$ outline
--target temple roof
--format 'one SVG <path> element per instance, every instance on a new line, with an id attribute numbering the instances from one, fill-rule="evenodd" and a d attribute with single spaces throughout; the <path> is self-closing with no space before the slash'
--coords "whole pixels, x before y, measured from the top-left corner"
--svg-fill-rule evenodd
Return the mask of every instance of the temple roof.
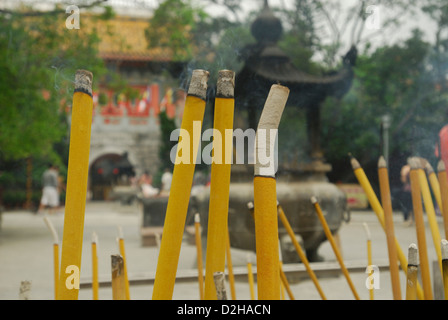
<path id="1" fill-rule="evenodd" d="M 145 35 L 145 31 L 149 26 L 149 18 L 139 18 L 124 16 L 117 16 L 108 20 L 103 20 L 91 15 L 82 20 L 83 26 L 81 27 L 95 28 L 100 39 L 99 48 L 99 56 L 105 60 L 147 61 L 171 61 L 172 54 L 168 49 L 155 48 L 149 49 L 147 40 Z"/>

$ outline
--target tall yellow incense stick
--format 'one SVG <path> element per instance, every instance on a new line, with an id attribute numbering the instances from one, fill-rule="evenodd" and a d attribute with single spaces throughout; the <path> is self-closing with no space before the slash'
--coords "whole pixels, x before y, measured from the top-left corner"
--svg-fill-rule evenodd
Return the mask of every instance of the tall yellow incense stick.
<path id="1" fill-rule="evenodd" d="M 372 260 L 371 238 L 370 230 L 369 229 L 367 223 L 363 223 L 363 225 L 365 229 L 367 237 L 367 251 L 368 263 L 369 273 L 370 271 L 370 266 L 372 266 L 373 265 Z M 369 291 L 370 296 L 370 300 L 374 300 L 374 285 L 370 284 Z"/>
<path id="2" fill-rule="evenodd" d="M 126 299 L 130 301 L 130 292 L 128 275 L 127 266 L 127 262 L 125 250 L 125 246 L 123 232 L 121 227 L 118 227 L 118 236 L 119 234 L 118 241 L 120 254 L 123 260 L 123 270 L 125 282 L 125 287 Z"/>
<path id="3" fill-rule="evenodd" d="M 206 102 L 207 81 L 209 76 L 209 72 L 202 70 L 194 70 L 187 95 L 181 127 L 180 140 L 177 152 L 176 161 L 173 173 L 172 181 L 160 247 L 160 251 L 158 261 L 154 283 L 152 298 L 156 300 L 167 300 L 172 299 L 179 258 L 192 184 L 195 168 L 196 157 L 198 152 L 199 142 L 200 137 Z"/>
<path id="4" fill-rule="evenodd" d="M 358 181 L 366 195 L 370 204 L 378 219 L 384 231 L 386 230 L 385 224 L 384 213 L 383 209 L 363 169 L 357 160 L 353 157 L 351 157 L 350 161 L 354 173 Z M 402 250 L 398 241 L 395 236 L 395 243 L 398 257 L 402 270 L 407 274 L 407 268 L 408 262 Z M 423 291 L 420 285 L 417 282 L 417 293 L 419 299 L 423 299 Z"/>
<path id="5" fill-rule="evenodd" d="M 126 293 L 126 283 L 124 275 L 124 269 L 123 258 L 119 255 L 111 255 L 112 285 L 112 300 L 127 300 Z"/>
<path id="6" fill-rule="evenodd" d="M 200 221 L 200 217 L 199 213 L 195 213 L 195 240 L 197 252 L 197 260 L 198 278 L 199 292 L 200 300 L 204 300 L 204 289 L 203 268 L 202 249 L 201 228 Z"/>
<path id="7" fill-rule="evenodd" d="M 53 258 L 54 280 L 54 291 L 55 299 L 57 299 L 58 294 L 59 270 L 59 238 L 57 233 L 50 219 L 46 216 L 45 215 L 44 220 L 47 226 L 50 230 L 52 234 L 53 238 Z"/>
<path id="8" fill-rule="evenodd" d="M 426 213 L 432 236 L 433 242 L 436 252 L 438 259 L 440 272 L 442 272 L 442 268 L 441 243 L 441 239 L 434 207 L 427 179 L 424 170 L 423 171 L 421 160 L 415 158 L 415 163 L 418 167 L 418 173 L 420 190 L 422 195 Z"/>
<path id="9" fill-rule="evenodd" d="M 280 85 L 273 85 L 270 90 L 259 121 L 256 136 L 256 159 L 254 167 L 254 207 L 255 229 L 257 264 L 257 278 L 258 296 L 260 300 L 280 300 L 280 294 L 279 261 L 278 244 L 278 228 L 277 205 L 276 182 L 275 174 L 276 172 L 275 154 L 274 153 L 278 127 L 285 105 L 289 95 L 289 89 Z"/>
<path id="10" fill-rule="evenodd" d="M 234 278 L 232 261 L 231 254 L 231 250 L 230 239 L 228 231 L 228 225 L 227 228 L 227 232 L 226 251 L 227 265 L 228 273 L 229 283 L 231 294 L 231 296 L 232 300 L 236 300 L 236 295 L 235 282 Z"/>
<path id="11" fill-rule="evenodd" d="M 440 188 L 442 203 L 442 212 L 443 220 L 444 224 L 445 238 L 448 238 L 448 179 L 444 162 L 440 160 L 437 167 L 438 173 L 438 177 Z"/>
<path id="12" fill-rule="evenodd" d="M 417 237 L 419 250 L 420 264 L 421 273 L 424 295 L 424 300 L 433 300 L 430 276 L 430 272 L 428 260 L 425 233 L 425 229 L 423 217 L 422 201 L 420 188 L 419 183 L 419 166 L 414 159 L 410 159 L 410 164 L 411 168 L 410 173 L 411 191 L 414 215 L 416 226 Z"/>
<path id="13" fill-rule="evenodd" d="M 305 267 L 307 272 L 316 288 L 319 294 L 323 300 L 326 300 L 326 297 L 319 283 L 317 278 L 310 265 L 305 253 L 302 249 L 296 238 L 292 228 L 284 212 L 282 207 L 278 204 L 278 213 L 279 217 L 291 240 L 301 260 Z"/>
<path id="14" fill-rule="evenodd" d="M 77 300 L 79 291 L 79 280 L 81 264 L 85 208 L 86 202 L 90 144 L 92 116 L 93 111 L 92 88 L 92 84 L 93 76 L 91 72 L 83 70 L 77 70 L 75 77 L 75 85 L 71 117 L 71 124 L 69 154 L 67 178 L 65 210 L 63 234 L 61 260 L 60 278 L 59 282 L 58 295 L 58 300 Z"/>
<path id="15" fill-rule="evenodd" d="M 93 300 L 98 300 L 99 298 L 99 292 L 98 271 L 98 263 L 97 246 L 98 238 L 95 232 L 92 235 L 92 241 L 91 245 L 92 253 L 92 284 Z"/>
<path id="16" fill-rule="evenodd" d="M 330 243 L 332 248 L 339 263 L 342 271 L 356 300 L 359 300 L 360 298 L 352 281 L 343 260 L 335 241 L 333 237 L 323 214 L 321 210 L 320 206 L 315 197 L 312 197 L 311 200 L 314 206 L 320 222 L 321 222 L 325 234 Z"/>
<path id="17" fill-rule="evenodd" d="M 395 243 L 395 235 L 393 221 L 392 203 L 390 194 L 389 177 L 387 166 L 385 159 L 381 156 L 378 162 L 378 172 L 382 205 L 384 212 L 385 228 L 388 251 L 389 259 L 389 265 L 392 287 L 393 296 L 394 300 L 401 300 L 401 289 L 399 276 L 398 259 Z"/>
<path id="18" fill-rule="evenodd" d="M 417 300 L 417 289 L 418 269 L 418 264 L 419 266 L 418 257 L 418 250 L 416 244 L 410 244 L 408 251 L 408 270 L 406 282 L 406 300 Z"/>
<path id="19" fill-rule="evenodd" d="M 247 257 L 247 261 L 248 277 L 248 281 L 249 285 L 250 293 L 251 300 L 255 300 L 255 296 L 254 279 L 252 267 L 252 264 L 250 256 L 250 254 L 248 254 Z"/>
<path id="20" fill-rule="evenodd" d="M 441 242 L 442 258 L 443 256 L 442 265 L 442 277 L 443 281 L 444 291 L 445 300 L 448 300 L 448 242 L 446 239 L 442 239 Z"/>
<path id="21" fill-rule="evenodd" d="M 225 259 L 227 231 L 227 225 L 229 202 L 229 193 L 231 166 L 231 155 L 233 143 L 234 94 L 235 78 L 235 72 L 228 70 L 221 70 L 218 75 L 214 117 L 214 129 L 217 135 L 225 139 L 218 139 L 214 137 L 213 144 L 213 161 L 211 167 L 211 176 L 208 227 L 207 237 L 206 260 L 205 295 L 205 299 L 210 300 L 217 300 L 215 285 L 213 276 L 215 272 L 224 272 L 225 266 Z"/>
<path id="22" fill-rule="evenodd" d="M 430 163 L 426 160 L 424 162 L 424 168 L 427 174 L 430 185 L 433 191 L 434 196 L 439 207 L 441 212 L 443 211 L 443 203 L 441 195 L 440 185 L 437 177 Z"/>

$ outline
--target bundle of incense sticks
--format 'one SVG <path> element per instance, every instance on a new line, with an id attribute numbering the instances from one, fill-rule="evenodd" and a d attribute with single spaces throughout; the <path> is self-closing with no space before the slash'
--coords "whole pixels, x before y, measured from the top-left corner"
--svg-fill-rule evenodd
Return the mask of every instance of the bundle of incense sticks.
<path id="1" fill-rule="evenodd" d="M 394 299 L 400 299 L 400 286 L 397 267 L 395 263 L 397 256 L 407 280 L 406 293 L 406 300 L 418 299 L 423 300 L 433 300 L 433 295 L 428 257 L 428 246 L 426 240 L 424 214 L 423 205 L 426 214 L 433 241 L 434 248 L 438 259 L 439 270 L 433 272 L 440 272 L 443 280 L 444 296 L 448 299 L 447 261 L 448 257 L 447 241 L 441 238 L 435 212 L 435 208 L 432 200 L 434 196 L 442 214 L 445 238 L 448 234 L 448 221 L 447 217 L 448 207 L 448 181 L 445 169 L 444 162 L 440 160 L 437 166 L 437 176 L 432 167 L 426 159 L 419 157 L 409 157 L 408 162 L 411 169 L 410 174 L 412 204 L 415 222 L 417 240 L 417 244 L 410 244 L 408 254 L 409 262 L 405 257 L 394 234 L 392 216 L 392 211 L 387 170 L 387 165 L 381 156 L 378 163 L 380 188 L 383 205 L 379 202 L 359 162 L 351 155 L 351 162 L 355 175 L 367 196 L 369 202 L 386 234 L 389 253 L 390 270 L 392 279 L 392 287 Z M 422 287 L 420 287 L 417 275 L 420 271 Z"/>

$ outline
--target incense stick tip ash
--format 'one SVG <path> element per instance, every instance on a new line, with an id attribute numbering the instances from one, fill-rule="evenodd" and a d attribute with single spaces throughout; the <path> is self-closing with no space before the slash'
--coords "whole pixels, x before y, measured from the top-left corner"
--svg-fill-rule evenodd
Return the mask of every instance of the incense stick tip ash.
<path id="1" fill-rule="evenodd" d="M 446 170 L 445 165 L 443 160 L 439 160 L 437 167 L 437 171 L 439 172 L 444 171 Z"/>
<path id="2" fill-rule="evenodd" d="M 409 158 L 408 159 L 408 164 L 410 165 L 411 169 L 420 169 L 421 167 L 420 161 L 415 157 L 411 157 Z"/>
<path id="3" fill-rule="evenodd" d="M 188 90 L 188 95 L 191 95 L 196 96 L 203 100 L 206 100 L 207 86 L 207 82 L 209 78 L 209 72 L 205 70 L 199 69 L 195 69 L 197 70 L 193 70 L 191 79 Z"/>
<path id="4" fill-rule="evenodd" d="M 117 226 L 118 232 L 118 239 L 124 239 L 124 236 L 123 231 L 121 226 Z"/>
<path id="5" fill-rule="evenodd" d="M 247 203 L 247 207 L 249 210 L 253 210 L 254 209 L 254 205 L 253 202 L 249 202 Z"/>
<path id="6" fill-rule="evenodd" d="M 385 160 L 384 156 L 380 156 L 378 162 L 378 168 L 386 168 L 387 166 L 386 160 Z"/>
<path id="7" fill-rule="evenodd" d="M 234 98 L 235 78 L 235 72 L 231 70 L 221 70 L 218 72 L 217 89 L 216 95 L 217 97 L 228 98 Z"/>
<path id="8" fill-rule="evenodd" d="M 59 238 L 57 233 L 52 223 L 47 216 L 44 216 L 44 221 L 52 234 L 53 238 L 54 244 L 58 244 L 59 242 Z"/>
<path id="9" fill-rule="evenodd" d="M 77 70 L 75 76 L 75 82 L 74 91 L 77 92 L 83 92 L 92 96 L 92 89 L 93 75 L 90 71 L 84 70 Z"/>
<path id="10" fill-rule="evenodd" d="M 317 202 L 317 198 L 314 196 L 313 195 L 310 199 L 312 204 L 316 204 Z"/>
<path id="11" fill-rule="evenodd" d="M 367 223 L 366 224 L 364 221 L 363 226 L 366 232 L 367 238 L 367 240 L 371 240 L 371 235 L 370 230 Z"/>
<path id="12" fill-rule="evenodd" d="M 413 243 L 409 245 L 408 252 L 408 265 L 412 265 L 415 266 L 419 265 L 419 258 L 417 245 L 414 243 Z"/>
<path id="13" fill-rule="evenodd" d="M 442 259 L 444 260 L 448 259 L 448 241 L 446 239 L 442 239 L 441 241 L 442 255 Z"/>
<path id="14" fill-rule="evenodd" d="M 194 222 L 196 223 L 200 223 L 200 214 L 198 213 L 196 213 L 194 217 Z"/>
<path id="15" fill-rule="evenodd" d="M 98 241 L 98 237 L 95 231 L 94 233 L 93 231 L 92 236 L 92 243 L 97 243 Z"/>
<path id="16" fill-rule="evenodd" d="M 214 276 L 214 281 L 216 289 L 217 299 L 218 300 L 227 300 L 227 295 L 225 285 L 225 276 L 223 272 L 216 272 L 212 275 Z"/>
<path id="17" fill-rule="evenodd" d="M 429 162 L 430 161 L 425 161 L 424 167 L 428 175 L 429 175 L 433 173 L 434 173 L 434 169 L 433 168 Z"/>
<path id="18" fill-rule="evenodd" d="M 350 158 L 350 162 L 353 169 L 354 170 L 361 168 L 361 166 L 357 159 L 351 156 Z"/>

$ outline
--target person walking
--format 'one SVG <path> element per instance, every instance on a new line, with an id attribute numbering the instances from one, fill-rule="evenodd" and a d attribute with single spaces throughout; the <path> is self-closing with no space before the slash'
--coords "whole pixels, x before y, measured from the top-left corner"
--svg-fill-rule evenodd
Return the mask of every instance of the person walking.
<path id="1" fill-rule="evenodd" d="M 42 213 L 43 209 L 49 208 L 49 213 L 53 213 L 60 205 L 59 196 L 59 175 L 57 166 L 51 164 L 48 168 L 43 174 L 42 179 L 42 185 L 43 185 L 41 201 L 37 213 Z"/>

